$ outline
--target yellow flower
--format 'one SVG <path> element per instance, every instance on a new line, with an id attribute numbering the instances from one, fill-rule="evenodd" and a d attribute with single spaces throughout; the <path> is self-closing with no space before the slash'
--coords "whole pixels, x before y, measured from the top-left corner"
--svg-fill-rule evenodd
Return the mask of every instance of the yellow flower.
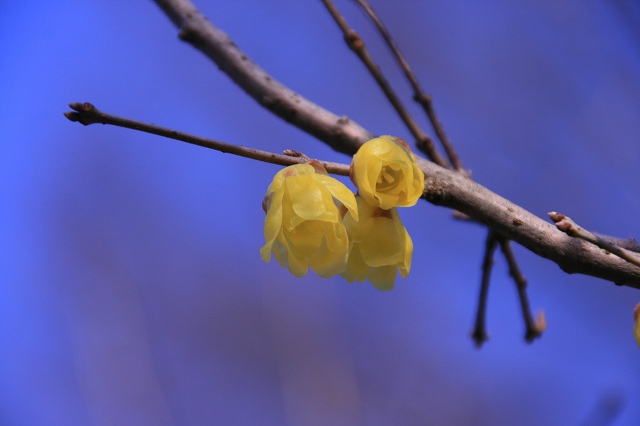
<path id="1" fill-rule="evenodd" d="M 369 205 L 362 197 L 356 196 L 359 218 L 358 222 L 351 216 L 350 212 L 346 213 L 343 222 L 349 235 L 351 246 L 347 268 L 341 275 L 349 282 L 369 280 L 378 290 L 391 290 L 394 286 L 397 270 L 399 269 L 402 277 L 406 278 L 410 270 L 413 247 L 412 241 L 400 219 L 396 208 L 386 210 Z"/>
<path id="2" fill-rule="evenodd" d="M 260 250 L 262 259 L 269 263 L 271 251 L 282 267 L 288 268 L 293 275 L 300 277 L 305 275 L 309 267 L 322 277 L 327 278 L 343 271 L 347 263 L 349 247 L 348 237 L 336 202 L 341 203 L 357 221 L 358 215 L 354 194 L 344 185 L 337 180 L 328 176 L 326 170 L 317 162 L 306 163 L 287 167 L 277 173 L 268 189 L 263 204 L 266 214 L 264 232 L 266 243 Z"/>
<path id="3" fill-rule="evenodd" d="M 417 167 L 414 155 L 405 141 L 399 138 L 386 135 L 371 140 L 362 145 L 354 157 L 351 167 L 351 179 L 358 189 L 359 194 L 371 205 L 387 210 L 393 207 L 402 207 L 413 206 L 424 191 L 424 173 Z"/>

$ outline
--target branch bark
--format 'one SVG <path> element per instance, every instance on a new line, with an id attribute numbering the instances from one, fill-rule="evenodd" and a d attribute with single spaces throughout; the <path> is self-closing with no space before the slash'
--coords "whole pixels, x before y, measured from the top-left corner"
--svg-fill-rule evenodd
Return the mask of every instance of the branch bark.
<path id="1" fill-rule="evenodd" d="M 97 123 L 127 128 L 185 142 L 218 151 L 278 165 L 287 166 L 306 163 L 311 159 L 303 154 L 292 150 L 285 150 L 283 155 L 228 143 L 191 134 L 145 122 L 130 119 L 106 113 L 98 109 L 90 103 L 83 103 L 75 102 L 68 105 L 74 111 L 64 112 L 65 117 L 73 122 L 78 122 L 86 126 Z M 333 174 L 349 176 L 350 166 L 346 164 L 316 160 L 320 162 L 327 172 Z"/>
<path id="2" fill-rule="evenodd" d="M 194 46 L 208 57 L 241 88 L 261 105 L 281 118 L 305 131 L 329 145 L 337 151 L 352 155 L 361 144 L 375 136 L 345 116 L 339 116 L 306 99 L 277 81 L 255 63 L 242 51 L 238 48 L 228 35 L 210 23 L 189 0 L 154 0 L 179 29 L 179 37 Z"/>
<path id="3" fill-rule="evenodd" d="M 443 168 L 418 156 L 418 164 L 425 174 L 426 184 L 424 198 L 433 204 L 455 209 L 472 217 L 505 237 L 518 243 L 535 253 L 556 263 L 566 272 L 585 274 L 640 289 L 640 268 L 583 241 L 569 237 L 544 220 L 461 175 Z M 208 21 L 189 0 L 154 0 L 179 29 L 180 38 L 188 42 L 207 56 L 238 85 L 262 105 L 282 118 L 328 144 L 338 151 L 351 155 L 355 153 L 361 144 L 374 136 L 361 126 L 345 117 L 340 117 L 311 102 L 275 80 L 243 53 L 226 34 Z"/>

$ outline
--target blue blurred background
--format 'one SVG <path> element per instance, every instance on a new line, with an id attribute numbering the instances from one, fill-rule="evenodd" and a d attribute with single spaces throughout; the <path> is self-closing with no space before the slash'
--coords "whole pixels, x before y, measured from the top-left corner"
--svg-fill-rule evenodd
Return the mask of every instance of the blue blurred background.
<path id="1" fill-rule="evenodd" d="M 488 308 L 489 342 L 478 351 L 469 337 L 474 319 L 485 233 L 482 228 L 454 221 L 448 210 L 423 203 L 400 212 L 415 244 L 413 271 L 390 292 L 380 293 L 367 283 L 349 285 L 338 277 L 326 281 L 312 274 L 297 280 L 274 262 L 262 263 L 258 251 L 263 242 L 261 200 L 277 167 L 119 128 L 71 124 L 62 115 L 70 101 L 92 102 L 102 110 L 234 143 L 275 151 L 294 148 L 312 157 L 344 162 L 349 160 L 262 109 L 195 49 L 180 41 L 172 24 L 152 1 L 44 1 L 0 2 L 0 425 L 173 425 L 236 424 L 345 425 L 434 424 L 515 425 L 640 424 L 640 352 L 632 336 L 632 309 L 640 299 L 640 292 L 590 277 L 565 275 L 556 265 L 517 246 L 514 250 L 528 279 L 532 308 L 546 311 L 549 327 L 541 339 L 528 346 L 514 288 L 502 258 L 497 255 Z M 586 228 L 621 237 L 640 236 L 640 5 L 632 1 L 409 1 L 373 2 L 433 99 L 444 126 L 477 181 L 542 217 L 553 209 L 570 215 Z M 324 107 L 358 122 L 372 132 L 412 139 L 356 57 L 346 48 L 337 27 L 319 1 L 243 1 L 200 2 L 205 15 L 278 80 Z M 410 98 L 411 92 L 373 28 L 352 1 L 335 2 L 365 39 L 387 75 L 426 129 L 431 130 Z"/>

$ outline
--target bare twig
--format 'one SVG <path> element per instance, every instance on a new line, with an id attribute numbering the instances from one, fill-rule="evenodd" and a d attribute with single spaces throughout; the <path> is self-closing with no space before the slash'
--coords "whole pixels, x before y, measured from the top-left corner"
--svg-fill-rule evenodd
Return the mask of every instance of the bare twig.
<path id="1" fill-rule="evenodd" d="M 360 6 L 375 25 L 387 44 L 402 69 L 414 92 L 414 100 L 418 102 L 423 108 L 427 115 L 432 126 L 443 146 L 451 164 L 455 170 L 469 176 L 470 172 L 465 168 L 453 145 L 447 136 L 441 123 L 438 118 L 432 103 L 432 97 L 424 92 L 417 78 L 413 72 L 408 62 L 400 50 L 399 47 L 368 0 L 354 0 Z"/>
<path id="2" fill-rule="evenodd" d="M 269 163 L 286 166 L 305 163 L 311 159 L 298 151 L 286 150 L 284 155 L 277 154 L 227 143 L 190 134 L 144 122 L 129 119 L 105 113 L 96 108 L 91 103 L 72 103 L 68 105 L 73 110 L 63 114 L 71 121 L 87 125 L 98 123 L 112 125 L 136 130 L 161 136 L 216 150 L 224 153 L 228 153 Z M 347 176 L 349 175 L 349 165 L 331 162 L 319 161 L 329 173 Z"/>
<path id="3" fill-rule="evenodd" d="M 623 239 L 609 236 L 594 232 L 591 233 L 599 238 L 616 246 L 638 253 L 640 253 L 640 244 L 635 238 L 631 238 Z"/>
<path id="4" fill-rule="evenodd" d="M 321 0 L 340 28 L 343 33 L 346 42 L 350 49 L 354 51 L 374 78 L 394 108 L 409 130 L 416 139 L 418 144 L 432 161 L 445 168 L 450 168 L 449 164 L 445 158 L 438 152 L 433 141 L 418 125 L 395 92 L 369 53 L 365 46 L 364 42 L 358 33 L 350 27 L 346 20 L 331 0 Z"/>
<path id="5" fill-rule="evenodd" d="M 516 285 L 517 291 L 526 328 L 525 337 L 526 342 L 531 342 L 536 338 L 540 337 L 546 326 L 546 322 L 543 316 L 539 316 L 537 321 L 532 318 L 530 306 L 526 289 L 527 285 L 527 281 L 520 269 L 518 265 L 509 240 L 499 235 L 498 240 L 501 250 L 507 261 L 509 270 L 509 274 L 513 279 Z"/>
<path id="6" fill-rule="evenodd" d="M 629 250 L 619 247 L 588 231 L 581 227 L 570 218 L 568 216 L 555 212 L 547 213 L 555 223 L 557 228 L 571 237 L 578 238 L 589 242 L 621 258 L 634 265 L 640 266 L 640 255 Z"/>
<path id="7" fill-rule="evenodd" d="M 486 330 L 486 310 L 491 272 L 494 262 L 494 253 L 498 243 L 498 239 L 496 233 L 489 229 L 485 244 L 485 252 L 482 265 L 482 277 L 475 326 L 471 335 L 473 340 L 475 341 L 476 347 L 480 348 L 485 341 L 489 339 Z"/>

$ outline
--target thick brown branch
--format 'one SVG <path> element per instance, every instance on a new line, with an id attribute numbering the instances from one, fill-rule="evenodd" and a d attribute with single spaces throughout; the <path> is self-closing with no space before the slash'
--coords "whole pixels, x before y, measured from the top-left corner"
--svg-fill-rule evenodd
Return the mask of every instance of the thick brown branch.
<path id="1" fill-rule="evenodd" d="M 323 141 L 338 151 L 353 155 L 362 143 L 374 136 L 356 123 L 344 116 L 340 117 L 324 109 L 281 84 L 256 64 L 242 51 L 234 43 L 225 33 L 210 23 L 189 0 L 154 0 L 158 4 L 180 30 L 179 36 L 209 57 L 225 73 L 239 86 L 263 106 L 278 116 Z"/>
<path id="2" fill-rule="evenodd" d="M 405 107 L 369 53 L 365 46 L 364 42 L 358 33 L 348 25 L 346 20 L 335 6 L 331 0 L 321 0 L 338 25 L 343 33 L 346 42 L 350 49 L 354 51 L 366 67 L 377 83 L 408 129 L 416 139 L 418 144 L 432 161 L 445 168 L 450 168 L 446 159 L 438 152 L 432 139 L 419 127 L 417 123 Z"/>
<path id="3" fill-rule="evenodd" d="M 223 142 L 194 135 L 152 124 L 104 113 L 89 103 L 70 103 L 70 108 L 74 110 L 63 114 L 71 121 L 87 125 L 98 123 L 112 125 L 136 130 L 161 136 L 216 150 L 224 153 L 228 153 L 269 163 L 286 166 L 305 163 L 311 159 L 296 151 L 286 150 L 284 155 L 269 152 Z M 323 161 L 319 161 L 329 173 L 347 176 L 349 175 L 349 165 Z"/>
<path id="4" fill-rule="evenodd" d="M 453 208 L 485 224 L 507 238 L 513 240 L 537 254 L 553 261 L 568 273 L 580 273 L 594 276 L 625 285 L 640 288 L 640 269 L 617 257 L 605 254 L 597 247 L 569 237 L 547 222 L 463 176 L 418 157 L 418 164 L 425 174 L 426 181 L 425 198 L 434 204 Z M 244 55 L 225 34 L 208 22 L 188 0 L 155 0 L 180 29 L 183 37 L 208 56 L 239 85 L 259 101 L 281 116 L 288 118 L 291 123 L 307 131 L 340 151 L 352 155 L 363 142 L 371 138 L 372 134 L 352 121 L 342 119 L 314 104 L 276 82 Z M 265 99 L 278 101 L 265 103 Z M 286 114 L 293 109 L 296 114 Z"/>
<path id="5" fill-rule="evenodd" d="M 567 273 L 579 273 L 599 277 L 623 285 L 640 288 L 640 268 L 614 256 L 609 255 L 597 247 L 570 237 L 557 230 L 554 226 L 476 183 L 456 173 L 441 168 L 419 157 L 418 164 L 425 173 L 426 179 L 425 198 L 434 204 L 453 208 L 488 226 L 505 237 L 518 243 L 539 255 L 555 262 Z"/>

